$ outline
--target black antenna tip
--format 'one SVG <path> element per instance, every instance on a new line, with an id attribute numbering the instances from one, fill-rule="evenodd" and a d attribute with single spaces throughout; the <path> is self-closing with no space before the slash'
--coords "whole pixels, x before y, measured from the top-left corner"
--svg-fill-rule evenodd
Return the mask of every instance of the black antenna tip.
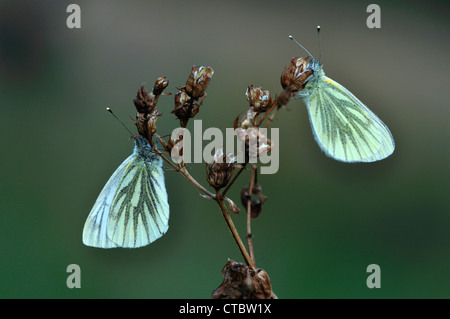
<path id="1" fill-rule="evenodd" d="M 112 110 L 108 107 L 106 107 L 106 110 L 111 113 L 112 113 Z"/>
<path id="2" fill-rule="evenodd" d="M 320 26 L 317 26 L 317 31 L 320 32 Z"/>

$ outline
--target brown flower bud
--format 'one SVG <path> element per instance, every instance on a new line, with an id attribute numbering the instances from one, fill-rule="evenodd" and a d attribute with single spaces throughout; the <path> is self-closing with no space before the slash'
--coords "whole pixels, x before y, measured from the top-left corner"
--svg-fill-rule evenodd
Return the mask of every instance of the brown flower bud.
<path id="1" fill-rule="evenodd" d="M 169 82 L 167 78 L 165 77 L 159 77 L 156 81 L 153 88 L 153 94 L 156 96 L 158 96 L 162 94 L 164 89 L 168 86 Z"/>
<path id="2" fill-rule="evenodd" d="M 291 59 L 291 64 L 289 67 L 285 68 L 281 76 L 281 84 L 283 88 L 288 90 L 291 92 L 296 92 L 302 90 L 306 84 L 305 81 L 314 72 L 310 69 L 307 69 L 309 63 L 306 58 L 301 58 L 297 57 Z"/>
<path id="3" fill-rule="evenodd" d="M 188 107 L 190 103 L 190 98 L 182 88 L 182 90 L 176 93 L 175 96 L 175 107 L 173 111 L 171 112 L 173 113 L 179 118 L 189 117 L 189 112 Z"/>
<path id="4" fill-rule="evenodd" d="M 259 113 L 264 112 L 265 112 L 271 108 L 273 102 L 269 92 L 268 90 L 263 91 L 261 87 L 257 88 L 253 87 L 253 85 L 252 85 L 247 88 L 246 95 L 250 105 L 253 109 L 254 111 Z"/>
<path id="5" fill-rule="evenodd" d="M 199 109 L 202 103 L 204 98 L 206 98 L 207 94 L 205 92 L 200 99 L 196 100 L 190 97 L 186 92 L 185 87 L 181 87 L 179 92 L 175 96 L 175 108 L 170 112 L 176 115 L 179 120 L 182 127 L 186 127 L 189 119 L 194 117 L 199 111 Z"/>
<path id="6" fill-rule="evenodd" d="M 236 157 L 231 153 L 224 155 L 222 148 L 217 149 L 212 161 L 208 166 L 207 180 L 209 184 L 217 190 L 222 188 L 226 186 L 230 180 L 233 174 L 234 170 L 234 164 L 236 161 Z"/>
<path id="7" fill-rule="evenodd" d="M 150 95 L 143 86 L 142 86 L 138 89 L 137 96 L 133 101 L 138 113 L 151 113 L 155 107 L 157 103 L 154 103 L 154 94 Z"/>
<path id="8" fill-rule="evenodd" d="M 189 77 L 186 83 L 185 90 L 187 94 L 191 97 L 195 99 L 202 97 L 209 83 L 214 72 L 212 68 L 203 66 L 193 66 Z"/>
<path id="9" fill-rule="evenodd" d="M 142 136 L 149 140 L 151 145 L 153 146 L 152 136 L 153 136 L 156 131 L 156 123 L 158 116 L 159 115 L 154 112 L 150 114 L 142 113 L 137 113 L 136 120 L 136 126 L 140 136 Z"/>

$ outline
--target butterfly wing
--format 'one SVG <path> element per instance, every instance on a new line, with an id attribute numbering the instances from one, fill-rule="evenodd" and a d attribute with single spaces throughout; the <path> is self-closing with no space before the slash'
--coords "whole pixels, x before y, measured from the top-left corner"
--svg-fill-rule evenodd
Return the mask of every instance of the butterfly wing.
<path id="1" fill-rule="evenodd" d="M 110 209 L 115 194 L 117 189 L 129 163 L 135 161 L 136 157 L 134 154 L 128 157 L 116 170 L 105 185 L 97 199 L 85 223 L 83 231 L 83 242 L 85 245 L 99 248 L 113 248 L 118 245 L 111 241 L 107 233 L 107 227 Z"/>
<path id="2" fill-rule="evenodd" d="M 383 159 L 390 155 L 394 151 L 395 145 L 391 133 L 385 124 L 357 98 L 340 84 L 325 76 L 321 76 L 317 81 L 317 88 L 310 93 L 304 100 L 307 106 L 312 129 L 316 140 L 323 151 L 329 156 L 337 160 L 345 162 L 371 162 Z"/>
<path id="3" fill-rule="evenodd" d="M 118 184 L 116 193 L 112 201 L 109 218 L 107 224 L 107 232 L 110 240 L 116 245 L 120 247 L 133 248 L 141 247 L 151 243 L 162 236 L 168 229 L 169 212 L 168 197 L 166 192 L 161 157 L 151 161 L 145 161 L 142 157 L 138 157 L 128 163 Z"/>

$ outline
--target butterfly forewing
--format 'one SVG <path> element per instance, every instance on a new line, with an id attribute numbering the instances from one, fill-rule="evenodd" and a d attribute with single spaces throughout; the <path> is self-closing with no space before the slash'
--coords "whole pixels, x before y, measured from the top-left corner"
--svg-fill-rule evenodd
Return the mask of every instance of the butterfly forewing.
<path id="1" fill-rule="evenodd" d="M 118 246 L 113 243 L 107 235 L 107 223 L 108 223 L 110 207 L 119 183 L 129 162 L 131 162 L 136 156 L 133 154 L 126 159 L 116 170 L 110 178 L 102 190 L 95 203 L 85 223 L 83 231 L 83 243 L 88 246 L 103 248 L 113 248 Z"/>
<path id="2" fill-rule="evenodd" d="M 100 248 L 108 248 L 121 247 L 132 248 L 141 247 L 149 244 L 162 236 L 168 230 L 169 210 L 168 199 L 165 184 L 161 158 L 152 152 L 150 147 L 144 138 L 139 137 L 135 140 L 136 146 L 132 155 L 125 160 L 113 174 L 102 190 L 87 219 L 83 231 L 83 244 Z"/>
<path id="3" fill-rule="evenodd" d="M 329 156 L 341 161 L 348 162 L 370 162 L 380 160 L 390 155 L 394 149 L 394 143 L 390 131 L 382 121 L 351 93 L 341 85 L 325 76 L 317 79 L 317 87 L 304 99 L 307 106 L 312 127 L 316 140 L 323 151 Z"/>

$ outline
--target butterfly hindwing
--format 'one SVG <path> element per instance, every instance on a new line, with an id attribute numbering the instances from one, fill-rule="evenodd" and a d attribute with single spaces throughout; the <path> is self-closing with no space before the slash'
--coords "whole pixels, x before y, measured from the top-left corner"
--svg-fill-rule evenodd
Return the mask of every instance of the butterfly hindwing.
<path id="1" fill-rule="evenodd" d="M 329 156 L 338 160 L 346 162 L 370 162 L 380 160 L 392 154 L 394 147 L 394 143 L 391 133 L 385 124 L 358 99 L 351 93 L 341 85 L 325 76 L 321 76 L 316 82 L 317 87 L 304 100 L 307 106 L 312 127 L 315 138 L 322 150 Z"/>
<path id="2" fill-rule="evenodd" d="M 168 230 L 169 210 L 161 160 L 160 158 L 151 162 L 145 160 L 141 157 L 138 157 L 128 164 L 122 177 L 118 185 L 117 190 L 112 202 L 107 228 L 107 232 L 110 240 L 120 247 L 135 248 L 144 246 L 149 244 L 162 236 Z"/>

